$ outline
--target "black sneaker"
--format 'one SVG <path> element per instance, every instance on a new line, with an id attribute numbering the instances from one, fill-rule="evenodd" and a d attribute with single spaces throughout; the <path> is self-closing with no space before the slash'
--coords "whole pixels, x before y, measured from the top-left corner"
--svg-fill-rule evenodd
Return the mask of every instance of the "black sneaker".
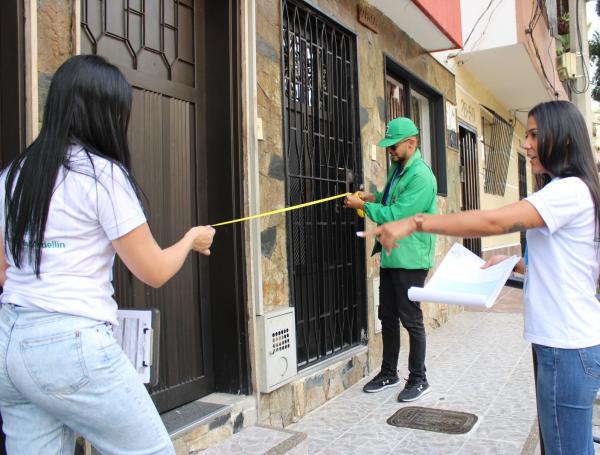
<path id="1" fill-rule="evenodd" d="M 368 393 L 372 393 L 381 391 L 387 388 L 397 385 L 401 381 L 397 375 L 389 375 L 385 373 L 380 372 L 370 381 L 363 387 L 363 391 Z"/>
<path id="2" fill-rule="evenodd" d="M 430 385 L 426 382 L 414 383 L 407 383 L 405 387 L 402 391 L 398 396 L 398 402 L 409 402 L 414 401 L 418 399 L 422 396 L 430 392 Z"/>

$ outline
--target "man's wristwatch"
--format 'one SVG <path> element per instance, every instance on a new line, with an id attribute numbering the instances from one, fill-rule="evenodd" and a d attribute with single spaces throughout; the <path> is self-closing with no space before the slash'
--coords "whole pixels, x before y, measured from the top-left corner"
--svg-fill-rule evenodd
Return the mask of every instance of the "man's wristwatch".
<path id="1" fill-rule="evenodd" d="M 422 226 L 424 219 L 424 215 L 420 213 L 415 215 L 414 215 L 413 219 L 414 219 L 416 226 L 416 232 L 422 232 L 423 230 L 423 226 Z"/>

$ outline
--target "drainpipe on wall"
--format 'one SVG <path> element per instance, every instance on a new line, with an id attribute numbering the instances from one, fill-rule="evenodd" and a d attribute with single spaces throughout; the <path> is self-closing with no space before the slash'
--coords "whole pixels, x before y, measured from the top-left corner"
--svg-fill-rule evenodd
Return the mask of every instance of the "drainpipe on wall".
<path id="1" fill-rule="evenodd" d="M 255 0 L 244 0 L 244 36 L 245 42 L 242 68 L 245 73 L 244 86 L 245 138 L 247 146 L 247 172 L 249 203 L 248 209 L 250 214 L 260 213 L 259 158 L 259 153 L 257 129 L 258 118 L 257 103 L 256 48 L 256 31 Z M 264 314 L 262 278 L 262 265 L 260 219 L 254 219 L 248 223 L 248 245 L 249 253 L 248 282 L 248 292 L 250 308 L 248 313 L 250 317 L 248 323 L 250 367 L 250 377 L 253 390 L 258 392 L 260 381 L 260 369 L 258 365 L 257 353 L 259 344 L 258 334 L 257 317 Z M 260 404 L 259 393 L 255 393 L 256 419 L 258 420 Z"/>
<path id="2" fill-rule="evenodd" d="M 25 136 L 26 146 L 29 146 L 38 135 L 39 127 L 38 82 L 38 49 L 37 42 L 38 38 L 37 27 L 37 0 L 25 0 L 25 29 L 24 34 L 25 56 L 25 113 L 26 119 Z"/>
<path id="3" fill-rule="evenodd" d="M 72 55 L 77 55 L 81 54 L 81 1 L 74 1 L 73 5 L 72 14 L 72 24 L 71 28 L 72 42 Z"/>
<path id="4" fill-rule="evenodd" d="M 246 18 L 245 22 L 246 30 L 245 36 L 246 40 L 246 79 L 245 89 L 246 97 L 246 139 L 248 154 L 248 166 L 247 170 L 249 195 L 249 214 L 255 214 L 260 213 L 259 159 L 257 128 L 257 89 L 256 66 L 256 35 L 255 0 L 245 0 Z M 249 269 L 251 302 L 255 316 L 264 314 L 263 301 L 262 278 L 262 265 L 260 219 L 250 220 L 249 226 L 250 250 L 250 265 Z"/>

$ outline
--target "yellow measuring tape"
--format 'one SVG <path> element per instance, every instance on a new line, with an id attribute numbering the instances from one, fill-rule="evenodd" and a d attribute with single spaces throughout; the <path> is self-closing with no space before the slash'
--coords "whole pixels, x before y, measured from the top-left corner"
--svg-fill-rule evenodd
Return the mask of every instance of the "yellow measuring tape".
<path id="1" fill-rule="evenodd" d="M 210 225 L 213 227 L 221 226 L 254 219 L 269 216 L 314 205 L 345 197 L 351 193 L 343 193 L 338 195 L 337 195 L 292 206 L 261 213 L 259 214 L 227 221 L 214 224 Z"/>

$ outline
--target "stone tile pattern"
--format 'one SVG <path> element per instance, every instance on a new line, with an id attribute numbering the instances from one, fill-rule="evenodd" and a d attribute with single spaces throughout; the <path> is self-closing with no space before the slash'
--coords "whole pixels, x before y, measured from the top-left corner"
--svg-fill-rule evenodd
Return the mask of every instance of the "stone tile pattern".
<path id="1" fill-rule="evenodd" d="M 38 100 L 39 118 L 41 123 L 45 103 L 51 79 L 57 68 L 74 53 L 72 14 L 74 0 L 37 0 L 38 55 Z"/>
<path id="2" fill-rule="evenodd" d="M 253 407 L 249 407 L 248 403 L 241 400 L 236 400 L 235 397 L 222 394 L 213 394 L 205 398 L 206 401 L 211 401 L 216 404 L 231 405 L 229 411 L 206 422 L 175 438 L 173 441 L 175 449 L 177 455 L 184 455 L 193 454 L 215 446 L 236 437 L 236 435 L 247 427 L 253 428 L 256 423 L 256 409 Z"/>
<path id="3" fill-rule="evenodd" d="M 288 433 L 258 426 L 245 429 L 243 432 L 234 435 L 224 442 L 215 447 L 204 450 L 201 452 L 193 452 L 205 455 L 216 455 L 237 454 L 258 455 L 263 454 L 273 447 L 282 443 L 292 436 Z"/>
<path id="4" fill-rule="evenodd" d="M 307 433 L 309 453 L 322 455 L 419 454 L 520 454 L 536 419 L 535 398 L 530 344 L 522 340 L 522 317 L 520 313 L 465 312 L 454 317 L 446 324 L 429 335 L 427 364 L 429 381 L 432 386 L 432 392 L 412 404 L 475 413 L 480 418 L 474 428 L 466 435 L 452 435 L 390 426 L 385 422 L 399 407 L 410 405 L 396 402 L 400 387 L 373 394 L 362 393 L 362 387 L 367 379 L 362 380 L 341 395 L 309 414 L 288 428 Z M 406 344 L 404 343 L 399 362 L 399 372 L 402 377 L 408 377 Z"/>
<path id="5" fill-rule="evenodd" d="M 260 394 L 259 398 L 260 402 L 258 420 L 263 425 L 274 427 L 284 427 L 298 421 L 302 416 L 342 393 L 363 378 L 368 374 L 366 349 L 348 359 L 342 360 L 312 374 L 307 375 L 268 394 Z"/>

